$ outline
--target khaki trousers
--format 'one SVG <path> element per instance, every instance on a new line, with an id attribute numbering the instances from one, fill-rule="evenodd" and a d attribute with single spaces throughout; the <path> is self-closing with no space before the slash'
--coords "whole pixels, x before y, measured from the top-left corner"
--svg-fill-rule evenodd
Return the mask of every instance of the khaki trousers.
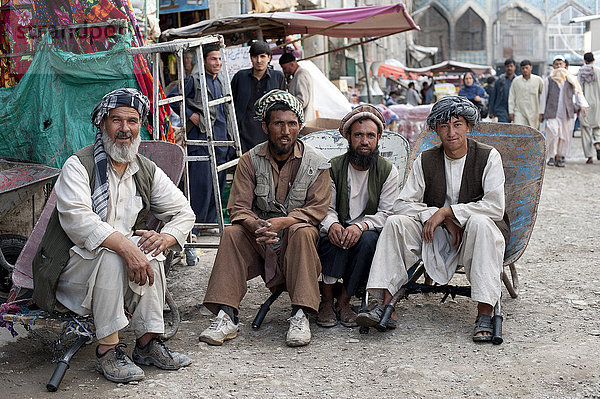
<path id="1" fill-rule="evenodd" d="M 218 313 L 219 305 L 226 305 L 238 309 L 241 301 L 247 292 L 247 281 L 259 275 L 265 278 L 265 246 L 257 243 L 254 235 L 239 224 L 235 224 L 224 229 L 209 281 L 203 304 L 214 314 Z M 321 264 L 317 253 L 318 231 L 315 227 L 305 224 L 291 226 L 283 236 L 279 266 L 284 287 L 289 293 L 292 305 L 307 307 L 317 311 L 319 306 L 320 298 L 318 279 L 321 272 Z"/>

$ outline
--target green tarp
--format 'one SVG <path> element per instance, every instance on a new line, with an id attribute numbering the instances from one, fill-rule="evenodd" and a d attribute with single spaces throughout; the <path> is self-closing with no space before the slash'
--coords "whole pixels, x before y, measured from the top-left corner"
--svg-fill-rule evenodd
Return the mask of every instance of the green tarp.
<path id="1" fill-rule="evenodd" d="M 31 66 L 17 86 L 0 89 L 0 156 L 31 160 L 59 168 L 70 155 L 82 147 L 93 143 L 96 129 L 91 122 L 90 114 L 95 106 L 105 94 L 115 89 L 124 87 L 139 88 L 134 73 L 132 58 L 125 53 L 132 36 L 125 35 L 120 37 L 111 50 L 89 54 L 72 54 L 53 48 L 50 37 L 46 37 L 36 53 Z M 141 139 L 149 139 L 148 134 L 144 131 Z"/>

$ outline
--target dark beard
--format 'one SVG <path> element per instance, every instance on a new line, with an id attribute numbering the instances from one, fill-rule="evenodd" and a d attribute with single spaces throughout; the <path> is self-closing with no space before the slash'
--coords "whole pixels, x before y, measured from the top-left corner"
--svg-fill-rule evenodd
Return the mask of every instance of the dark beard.
<path id="1" fill-rule="evenodd" d="M 357 153 L 355 149 L 349 146 L 348 150 L 349 160 L 353 165 L 361 169 L 369 169 L 376 161 L 379 155 L 378 144 L 375 149 L 368 155 L 364 155 Z"/>
<path id="2" fill-rule="evenodd" d="M 294 146 L 296 142 L 296 140 L 292 141 L 288 146 L 281 146 L 279 145 L 275 142 L 271 141 L 270 136 L 268 140 L 269 144 L 269 147 L 272 153 L 276 155 L 284 155 L 290 153 Z"/>

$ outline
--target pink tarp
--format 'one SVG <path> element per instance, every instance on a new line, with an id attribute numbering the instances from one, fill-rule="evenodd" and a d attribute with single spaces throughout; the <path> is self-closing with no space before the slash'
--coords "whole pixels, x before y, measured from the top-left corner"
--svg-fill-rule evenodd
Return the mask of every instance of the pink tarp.
<path id="1" fill-rule="evenodd" d="M 419 29 L 406 10 L 404 4 L 399 3 L 392 5 L 355 7 L 339 9 L 325 9 L 291 12 L 277 12 L 257 14 L 247 14 L 210 20 L 201 21 L 195 24 L 175 29 L 169 29 L 163 32 L 163 36 L 168 40 L 201 36 L 208 34 L 224 34 L 237 31 L 261 29 L 266 32 L 274 30 L 286 35 L 295 34 L 320 34 L 332 37 L 345 37 L 352 38 L 384 36 L 414 29 Z"/>

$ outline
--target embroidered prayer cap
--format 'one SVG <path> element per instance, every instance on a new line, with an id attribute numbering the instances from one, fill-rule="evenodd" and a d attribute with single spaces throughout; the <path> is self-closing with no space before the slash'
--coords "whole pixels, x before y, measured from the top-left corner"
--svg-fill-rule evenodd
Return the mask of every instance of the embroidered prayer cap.
<path id="1" fill-rule="evenodd" d="M 553 60 L 552 64 L 553 63 L 558 60 L 560 60 L 564 62 L 566 61 L 564 56 L 562 55 L 556 55 L 553 59 Z"/>
<path id="2" fill-rule="evenodd" d="M 379 110 L 374 106 L 370 104 L 364 104 L 356 107 L 345 116 L 341 119 L 339 131 L 341 135 L 347 139 L 348 139 L 348 134 L 353 123 L 359 119 L 365 117 L 370 119 L 376 124 L 378 128 L 378 132 L 383 132 L 385 124 L 385 120 L 383 116 Z"/>
<path id="3" fill-rule="evenodd" d="M 93 110 L 91 115 L 94 125 L 99 126 L 104 117 L 108 114 L 111 109 L 122 107 L 130 107 L 135 109 L 140 116 L 141 121 L 145 120 L 149 112 L 150 104 L 146 96 L 136 89 L 130 88 L 121 88 L 110 92 L 103 97 Z"/>
<path id="4" fill-rule="evenodd" d="M 474 104 L 465 97 L 452 95 L 453 96 L 446 96 L 440 99 L 434 104 L 428 117 L 427 118 L 427 125 L 430 129 L 435 130 L 438 123 L 447 122 L 453 117 L 463 116 L 469 124 L 475 125 L 480 121 L 480 115 L 478 109 Z"/>
<path id="5" fill-rule="evenodd" d="M 302 103 L 294 96 L 286 91 L 278 89 L 273 89 L 257 100 L 254 106 L 256 117 L 254 118 L 260 121 L 265 121 L 266 115 L 270 108 L 274 106 L 275 104 L 280 103 L 287 105 L 298 117 L 301 126 L 304 124 L 304 113 Z"/>

